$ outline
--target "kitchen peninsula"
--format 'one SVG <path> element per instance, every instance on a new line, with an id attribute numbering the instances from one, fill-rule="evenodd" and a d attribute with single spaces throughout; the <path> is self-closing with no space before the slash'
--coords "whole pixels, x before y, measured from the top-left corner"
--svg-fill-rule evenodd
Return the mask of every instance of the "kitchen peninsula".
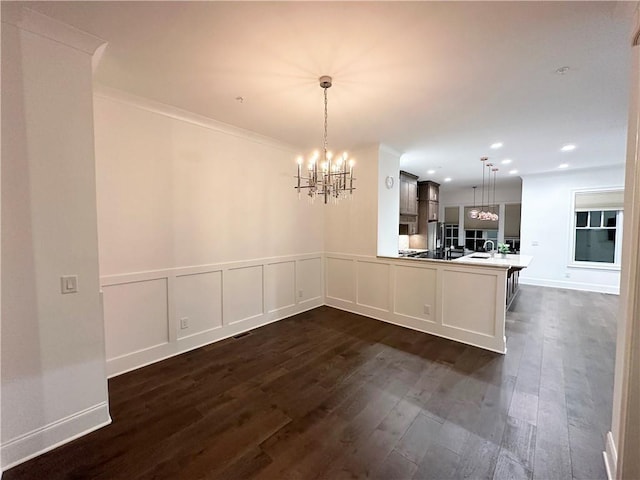
<path id="1" fill-rule="evenodd" d="M 522 269 L 527 268 L 533 259 L 533 256 L 514 254 L 507 254 L 476 252 L 472 252 L 463 256 L 448 261 L 476 266 L 507 268 L 506 291 L 506 309 L 509 308 L 518 291 L 519 281 L 519 273 Z M 422 261 L 428 260 L 444 261 L 431 256 L 429 250 L 413 249 L 398 252 L 401 258 Z"/>
<path id="2" fill-rule="evenodd" d="M 506 291 L 506 308 L 509 308 L 517 293 L 519 282 L 519 272 L 530 264 L 533 258 L 532 256 L 513 254 L 508 254 L 504 255 L 498 254 L 493 255 L 488 253 L 473 253 L 456 259 L 451 261 L 462 263 L 491 266 L 508 267 Z"/>

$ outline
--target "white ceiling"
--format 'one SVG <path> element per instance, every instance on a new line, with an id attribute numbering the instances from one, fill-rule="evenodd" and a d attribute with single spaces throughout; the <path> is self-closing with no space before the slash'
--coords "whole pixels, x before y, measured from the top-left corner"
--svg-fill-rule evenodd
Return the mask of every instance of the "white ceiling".
<path id="1" fill-rule="evenodd" d="M 513 164 L 501 167 L 498 178 L 507 179 L 509 169 L 517 169 L 519 175 L 555 171 L 560 163 L 568 163 L 570 169 L 623 163 L 625 154 L 631 17 L 635 2 L 142 2 L 30 2 L 30 7 L 110 42 L 96 73 L 98 83 L 175 106 L 293 144 L 304 154 L 321 145 L 323 100 L 317 77 L 330 74 L 335 80 L 329 92 L 329 147 L 341 151 L 377 141 L 403 153 L 401 168 L 440 182 L 448 175 L 456 186 L 476 184 L 482 172 L 479 157 L 486 155 L 497 162 L 510 157 Z M 560 146 L 569 143 L 578 145 L 574 152 L 561 153 Z M 571 68 L 564 76 L 554 72 L 562 65 Z M 504 142 L 499 151 L 488 148 L 493 142 Z"/>

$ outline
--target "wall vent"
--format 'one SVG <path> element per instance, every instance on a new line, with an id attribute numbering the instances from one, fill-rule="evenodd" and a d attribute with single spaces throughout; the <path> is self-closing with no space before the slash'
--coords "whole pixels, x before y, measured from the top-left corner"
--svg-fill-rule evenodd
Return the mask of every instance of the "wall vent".
<path id="1" fill-rule="evenodd" d="M 245 332 L 232 336 L 233 339 L 239 339 L 243 337 L 247 336 L 251 334 L 251 331 L 247 331 L 249 332 Z"/>

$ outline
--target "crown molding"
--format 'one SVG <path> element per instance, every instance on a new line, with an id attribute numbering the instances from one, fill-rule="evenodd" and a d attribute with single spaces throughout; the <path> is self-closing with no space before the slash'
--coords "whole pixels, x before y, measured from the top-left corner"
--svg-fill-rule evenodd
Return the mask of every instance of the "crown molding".
<path id="1" fill-rule="evenodd" d="M 380 151 L 393 155 L 399 158 L 403 155 L 403 153 L 385 144 L 380 143 L 379 146 Z"/>
<path id="2" fill-rule="evenodd" d="M 3 2 L 2 9 L 2 22 L 13 25 L 22 30 L 27 31 L 73 48 L 89 55 L 93 55 L 99 47 L 107 43 L 105 40 L 28 8 L 18 3 L 7 2 Z"/>
<path id="3" fill-rule="evenodd" d="M 170 105 L 153 100 L 100 84 L 94 84 L 94 96 L 98 98 L 103 98 L 122 103 L 153 113 L 202 127 L 225 134 L 249 140 L 264 145 L 280 149 L 293 154 L 297 151 L 295 147 L 272 138 L 229 124 Z"/>

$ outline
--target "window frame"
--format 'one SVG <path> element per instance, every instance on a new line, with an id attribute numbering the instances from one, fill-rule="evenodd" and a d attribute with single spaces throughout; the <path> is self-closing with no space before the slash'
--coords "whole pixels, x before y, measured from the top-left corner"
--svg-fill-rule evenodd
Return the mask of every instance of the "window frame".
<path id="1" fill-rule="evenodd" d="M 623 191 L 623 187 L 608 187 L 597 189 L 591 188 L 587 189 L 573 190 L 571 200 L 571 221 L 569 222 L 570 230 L 570 238 L 568 266 L 575 268 L 582 268 L 619 271 L 621 267 L 623 226 L 623 206 L 618 207 L 604 206 L 600 207 L 576 208 L 576 194 L 583 193 L 602 193 Z M 615 230 L 614 261 L 613 263 L 590 261 L 579 261 L 575 260 L 576 238 L 578 230 Z M 592 211 L 602 212 L 609 211 L 616 211 L 616 228 L 602 227 L 604 219 L 604 214 L 601 215 L 600 223 L 601 227 L 590 227 Z M 585 227 L 577 227 L 577 212 L 589 212 L 587 218 L 587 223 Z"/>

